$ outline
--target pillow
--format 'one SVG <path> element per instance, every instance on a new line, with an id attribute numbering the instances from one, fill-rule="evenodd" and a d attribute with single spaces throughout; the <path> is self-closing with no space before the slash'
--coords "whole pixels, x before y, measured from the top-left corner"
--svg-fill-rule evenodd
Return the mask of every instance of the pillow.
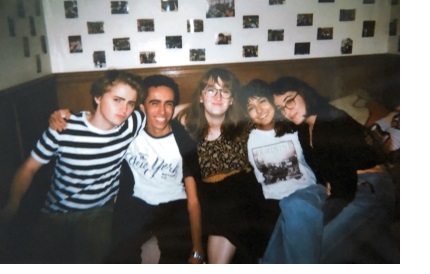
<path id="1" fill-rule="evenodd" d="M 369 111 L 366 105 L 367 101 L 364 97 L 356 94 L 350 94 L 331 101 L 330 104 L 340 109 L 345 111 L 347 113 L 354 119 L 361 124 L 365 125 L 368 119 L 369 115 Z"/>

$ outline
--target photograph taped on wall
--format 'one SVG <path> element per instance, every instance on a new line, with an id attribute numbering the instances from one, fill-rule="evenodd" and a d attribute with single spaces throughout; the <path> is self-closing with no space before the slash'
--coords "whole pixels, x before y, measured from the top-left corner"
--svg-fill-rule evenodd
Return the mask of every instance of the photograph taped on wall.
<path id="1" fill-rule="evenodd" d="M 82 53 L 83 51 L 82 43 L 81 38 L 81 36 L 70 36 L 68 37 L 69 43 L 69 49 L 70 53 Z"/>
<path id="2" fill-rule="evenodd" d="M 93 59 L 94 67 L 97 68 L 105 68 L 106 66 L 106 62 L 105 51 L 94 51 L 93 54 Z"/>
<path id="3" fill-rule="evenodd" d="M 40 16 L 41 14 L 41 5 L 40 1 L 42 0 L 35 0 L 35 14 L 36 16 Z"/>
<path id="4" fill-rule="evenodd" d="M 9 16 L 8 17 L 7 19 L 8 23 L 8 27 L 9 35 L 10 37 L 14 37 L 16 36 L 15 25 L 14 19 Z"/>
<path id="5" fill-rule="evenodd" d="M 178 11 L 179 6 L 178 5 L 178 0 L 160 0 L 161 4 L 161 10 L 164 12 L 169 12 Z"/>
<path id="6" fill-rule="evenodd" d="M 208 4 L 208 9 L 206 13 L 206 18 L 214 18 L 231 17 L 235 17 L 235 5 L 234 0 L 207 0 Z"/>
<path id="7" fill-rule="evenodd" d="M 204 30 L 204 25 L 203 20 L 199 19 L 188 19 L 187 22 L 187 32 L 203 32 Z"/>
<path id="8" fill-rule="evenodd" d="M 362 37 L 374 37 L 375 25 L 375 21 L 363 21 Z"/>
<path id="9" fill-rule="evenodd" d="M 269 5 L 281 5 L 285 4 L 285 0 L 269 0 Z"/>
<path id="10" fill-rule="evenodd" d="M 331 27 L 327 27 L 323 28 L 318 28 L 317 31 L 317 40 L 329 40 L 333 39 L 333 28 Z"/>
<path id="11" fill-rule="evenodd" d="M 140 64 L 145 64 L 156 63 L 155 57 L 156 55 L 154 51 L 143 51 L 145 52 L 140 52 L 139 56 L 140 60 Z"/>
<path id="12" fill-rule="evenodd" d="M 41 59 L 39 54 L 38 53 L 35 57 L 36 61 L 36 73 L 41 73 L 42 71 Z"/>
<path id="13" fill-rule="evenodd" d="M 335 1 L 333 0 L 318 0 L 319 3 L 332 3 Z"/>
<path id="14" fill-rule="evenodd" d="M 300 43 L 295 43 L 294 54 L 295 55 L 306 55 L 310 54 L 310 42 L 298 42 Z"/>
<path id="15" fill-rule="evenodd" d="M 104 22 L 100 21 L 96 22 L 87 22 L 88 35 L 89 34 L 97 34 L 104 33 Z"/>
<path id="16" fill-rule="evenodd" d="M 200 61 L 205 61 L 205 49 L 190 49 L 190 60 L 191 62 Z"/>
<path id="17" fill-rule="evenodd" d="M 218 33 L 215 44 L 218 45 L 226 45 L 231 44 L 232 38 L 231 34 L 229 33 Z"/>
<path id="18" fill-rule="evenodd" d="M 16 0 L 17 8 L 17 13 L 18 17 L 23 18 L 25 18 L 25 11 L 24 0 Z"/>
<path id="19" fill-rule="evenodd" d="M 28 37 L 24 36 L 23 39 L 23 45 L 24 53 L 24 57 L 30 57 L 30 52 L 29 41 Z"/>
<path id="20" fill-rule="evenodd" d="M 344 54 L 350 54 L 352 53 L 353 41 L 352 39 L 348 38 L 341 40 L 341 53 Z"/>
<path id="21" fill-rule="evenodd" d="M 375 2 L 375 0 L 363 0 L 363 4 L 374 4 Z"/>
<path id="22" fill-rule="evenodd" d="M 33 16 L 29 16 L 29 22 L 30 32 L 31 36 L 36 36 L 36 31 L 34 18 Z"/>
<path id="23" fill-rule="evenodd" d="M 182 36 L 166 36 L 166 48 L 169 49 L 182 48 Z"/>
<path id="24" fill-rule="evenodd" d="M 111 14 L 128 14 L 129 12 L 128 1 L 111 1 Z"/>
<path id="25" fill-rule="evenodd" d="M 354 9 L 340 9 L 339 17 L 339 21 L 353 21 L 355 20 L 355 16 L 356 10 Z"/>
<path id="26" fill-rule="evenodd" d="M 154 19 L 137 19 L 137 27 L 139 32 L 153 32 L 154 30 Z"/>
<path id="27" fill-rule="evenodd" d="M 310 13 L 306 14 L 298 14 L 297 17 L 297 26 L 312 26 L 313 24 L 313 15 L 312 13 L 308 14 Z"/>
<path id="28" fill-rule="evenodd" d="M 394 19 L 390 21 L 389 30 L 389 36 L 396 36 L 397 34 L 397 19 Z"/>
<path id="29" fill-rule="evenodd" d="M 268 32 L 268 41 L 283 41 L 284 39 L 284 30 L 282 29 L 273 30 L 275 29 L 269 29 Z"/>
<path id="30" fill-rule="evenodd" d="M 65 17 L 68 18 L 78 18 L 78 10 L 77 1 L 64 1 L 64 5 Z"/>
<path id="31" fill-rule="evenodd" d="M 258 28 L 259 26 L 259 16 L 257 15 L 245 15 L 247 16 L 243 16 L 243 27 L 244 29 L 251 28 Z"/>
<path id="32" fill-rule="evenodd" d="M 128 37 L 124 37 L 126 38 L 114 38 L 113 41 L 113 50 L 116 51 L 126 51 L 130 50 L 130 38 Z"/>
<path id="33" fill-rule="evenodd" d="M 253 57 L 258 57 L 258 45 L 246 45 L 244 46 L 243 47 L 242 56 L 246 58 Z"/>
<path id="34" fill-rule="evenodd" d="M 47 46 L 46 39 L 45 35 L 41 35 L 43 36 L 40 36 L 40 39 L 42 51 L 45 54 L 47 54 Z"/>

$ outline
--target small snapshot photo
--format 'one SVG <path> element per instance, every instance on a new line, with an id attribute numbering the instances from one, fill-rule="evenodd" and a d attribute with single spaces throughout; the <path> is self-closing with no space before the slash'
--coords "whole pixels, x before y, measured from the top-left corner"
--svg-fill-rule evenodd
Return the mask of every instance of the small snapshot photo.
<path id="1" fill-rule="evenodd" d="M 278 30 L 273 29 L 269 29 L 268 32 L 268 41 L 283 41 L 284 39 L 284 30 L 282 29 L 276 29 Z"/>
<path id="2" fill-rule="evenodd" d="M 269 5 L 283 5 L 285 2 L 285 0 L 269 0 Z"/>
<path id="3" fill-rule="evenodd" d="M 389 36 L 396 36 L 397 34 L 397 21 L 398 23 L 397 19 L 394 19 L 390 21 L 389 28 Z"/>
<path id="4" fill-rule="evenodd" d="M 41 73 L 42 71 L 42 69 L 41 58 L 39 54 L 38 54 L 35 56 L 36 60 L 36 71 L 37 73 Z"/>
<path id="5" fill-rule="evenodd" d="M 356 11 L 355 9 L 340 9 L 339 20 L 340 21 L 355 21 L 355 17 Z"/>
<path id="6" fill-rule="evenodd" d="M 77 1 L 64 1 L 65 18 L 78 18 L 78 10 Z"/>
<path id="7" fill-rule="evenodd" d="M 129 12 L 128 1 L 111 1 L 111 14 L 128 14 Z"/>
<path id="8" fill-rule="evenodd" d="M 331 27 L 327 27 L 323 28 L 318 28 L 317 31 L 317 40 L 329 40 L 333 39 L 333 28 Z"/>
<path id="9" fill-rule="evenodd" d="M 42 51 L 45 55 L 47 52 L 47 47 L 46 38 L 43 34 L 41 37 L 40 35 L 40 39 Z"/>
<path id="10" fill-rule="evenodd" d="M 374 4 L 375 2 L 375 0 L 363 0 L 363 4 Z"/>
<path id="11" fill-rule="evenodd" d="M 312 26 L 313 24 L 313 15 L 312 13 L 309 13 L 305 14 L 298 14 L 297 17 L 297 26 Z"/>
<path id="12" fill-rule="evenodd" d="M 203 20 L 199 19 L 188 19 L 187 22 L 187 32 L 192 32 L 190 33 L 199 32 L 203 32 L 204 30 L 204 25 Z"/>
<path id="13" fill-rule="evenodd" d="M 217 37 L 216 38 L 216 45 L 226 45 L 231 44 L 232 38 L 231 34 L 229 33 L 218 33 Z"/>
<path id="14" fill-rule="evenodd" d="M 341 40 L 341 53 L 344 54 L 350 54 L 352 53 L 353 41 L 352 39 L 348 38 Z"/>
<path id="15" fill-rule="evenodd" d="M 374 36 L 375 26 L 375 21 L 363 21 L 362 37 L 372 37 Z"/>
<path id="16" fill-rule="evenodd" d="M 166 48 L 169 49 L 182 48 L 182 36 L 166 36 Z"/>
<path id="17" fill-rule="evenodd" d="M 190 49 L 190 61 L 193 62 L 201 61 L 205 61 L 205 49 Z"/>
<path id="18" fill-rule="evenodd" d="M 164 12 L 169 12 L 178 11 L 178 0 L 160 0 L 161 2 L 161 10 Z"/>
<path id="19" fill-rule="evenodd" d="M 258 57 L 258 46 L 256 45 L 247 45 L 243 46 L 242 56 L 246 58 L 253 57 Z"/>
<path id="20" fill-rule="evenodd" d="M 154 19 L 137 19 L 137 27 L 139 32 L 154 32 Z"/>
<path id="21" fill-rule="evenodd" d="M 235 15 L 235 1 L 233 0 L 207 0 L 208 4 L 208 9 L 206 14 L 206 18 L 215 18 L 230 17 L 234 17 Z"/>
<path id="22" fill-rule="evenodd" d="M 113 41 L 113 50 L 116 51 L 126 51 L 130 50 L 130 38 L 126 37 L 128 38 L 114 38 Z"/>
<path id="23" fill-rule="evenodd" d="M 29 41 L 28 37 L 24 36 L 23 39 L 23 45 L 24 53 L 24 57 L 30 57 L 30 52 Z"/>
<path id="24" fill-rule="evenodd" d="M 391 5 L 398 5 L 399 4 L 399 0 L 391 0 Z"/>
<path id="25" fill-rule="evenodd" d="M 31 36 L 36 36 L 36 31 L 34 18 L 33 16 L 29 16 L 29 20 L 30 32 Z"/>
<path id="26" fill-rule="evenodd" d="M 12 17 L 8 16 L 7 21 L 8 21 L 8 25 L 9 35 L 10 37 L 14 37 L 16 36 L 15 25 L 14 19 Z"/>
<path id="27" fill-rule="evenodd" d="M 319 3 L 332 3 L 335 1 L 333 0 L 318 0 Z"/>
<path id="28" fill-rule="evenodd" d="M 294 54 L 297 55 L 306 55 L 310 54 L 310 42 L 301 42 L 299 43 L 295 43 Z"/>
<path id="29" fill-rule="evenodd" d="M 81 36 L 70 36 L 68 37 L 69 45 L 69 49 L 70 53 L 82 53 L 83 51 L 82 43 L 81 38 Z"/>
<path id="30" fill-rule="evenodd" d="M 156 63 L 155 56 L 156 55 L 154 51 L 143 51 L 145 52 L 140 52 L 139 56 L 140 60 L 140 64 L 147 64 Z"/>
<path id="31" fill-rule="evenodd" d="M 249 28 L 258 28 L 259 26 L 259 16 L 257 15 L 245 15 L 247 16 L 243 16 L 243 27 L 244 29 Z"/>
<path id="32" fill-rule="evenodd" d="M 18 17 L 23 18 L 25 18 L 25 13 L 26 13 L 25 11 L 24 0 L 16 0 L 17 10 Z"/>
<path id="33" fill-rule="evenodd" d="M 89 34 L 97 34 L 104 33 L 104 22 L 100 22 L 102 21 L 98 22 L 87 22 L 88 35 Z"/>
<path id="34" fill-rule="evenodd" d="M 106 66 L 106 62 L 105 51 L 94 51 L 93 54 L 93 59 L 94 67 L 97 68 L 105 68 Z"/>

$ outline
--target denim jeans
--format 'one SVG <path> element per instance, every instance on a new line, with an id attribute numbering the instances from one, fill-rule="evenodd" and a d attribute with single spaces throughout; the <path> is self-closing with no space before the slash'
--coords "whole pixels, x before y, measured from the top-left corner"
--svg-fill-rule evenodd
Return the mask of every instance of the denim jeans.
<path id="1" fill-rule="evenodd" d="M 394 207 L 394 187 L 390 176 L 384 173 L 366 173 L 359 175 L 358 188 L 355 198 L 339 215 L 324 227 L 322 219 L 323 215 L 321 207 L 326 197 L 325 187 L 318 185 L 314 185 L 298 191 L 280 201 L 281 212 L 264 255 L 260 262 L 273 264 L 278 263 L 348 263 L 352 262 L 369 263 L 375 253 L 380 261 L 375 262 L 400 263 L 400 252 L 388 235 L 385 229 L 390 221 L 391 211 Z M 363 252 L 363 244 L 367 249 Z M 373 251 L 366 256 L 369 250 Z"/>

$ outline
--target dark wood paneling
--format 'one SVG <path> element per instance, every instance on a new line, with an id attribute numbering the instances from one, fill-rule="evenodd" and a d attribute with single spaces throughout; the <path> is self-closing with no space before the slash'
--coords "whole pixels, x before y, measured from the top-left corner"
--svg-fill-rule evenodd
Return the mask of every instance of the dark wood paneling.
<path id="1" fill-rule="evenodd" d="M 58 108 L 55 84 L 54 75 L 50 75 L 0 92 L 0 206 L 4 204 L 8 195 L 13 175 L 34 146 L 41 135 L 48 125 L 48 121 L 50 114 Z"/>
<path id="2" fill-rule="evenodd" d="M 180 87 L 181 103 L 188 102 L 190 97 L 202 75 L 209 69 L 215 66 L 228 69 L 235 73 L 243 85 L 256 77 L 270 82 L 282 76 L 294 76 L 306 81 L 315 88 L 323 95 L 331 99 L 363 89 L 400 71 L 400 55 L 380 54 L 377 55 L 347 56 L 328 58 L 320 58 L 240 63 L 208 65 L 198 65 L 152 68 L 133 69 L 129 71 L 144 77 L 153 74 L 163 74 L 174 78 Z M 91 83 L 104 72 L 98 71 L 96 72 L 84 72 L 57 74 L 56 79 L 57 93 L 60 107 L 75 110 L 92 109 L 91 98 L 89 94 Z"/>

